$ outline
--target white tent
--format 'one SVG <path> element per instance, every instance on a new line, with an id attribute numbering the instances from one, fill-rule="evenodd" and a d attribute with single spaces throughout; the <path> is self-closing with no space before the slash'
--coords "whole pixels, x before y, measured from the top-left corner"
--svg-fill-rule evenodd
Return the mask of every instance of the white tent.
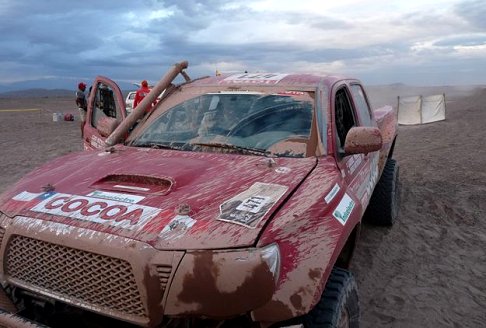
<path id="1" fill-rule="evenodd" d="M 398 123 L 404 125 L 423 124 L 443 120 L 445 120 L 445 94 L 440 95 L 426 96 L 398 97 Z"/>

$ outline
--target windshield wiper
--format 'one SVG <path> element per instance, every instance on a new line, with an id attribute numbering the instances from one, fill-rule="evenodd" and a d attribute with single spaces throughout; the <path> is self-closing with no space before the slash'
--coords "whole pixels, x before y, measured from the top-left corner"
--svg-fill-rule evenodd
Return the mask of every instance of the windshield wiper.
<path id="1" fill-rule="evenodd" d="M 264 149 L 247 147 L 234 145 L 233 144 L 219 143 L 200 143 L 196 142 L 194 143 L 190 143 L 191 146 L 202 146 L 220 148 L 225 149 L 236 150 L 238 151 L 250 153 L 258 155 L 266 155 L 271 154 L 271 152 L 267 150 Z"/>
<path id="2" fill-rule="evenodd" d="M 138 147 L 150 148 L 157 149 L 165 149 L 178 150 L 182 150 L 183 148 L 182 146 L 174 145 L 170 143 L 163 143 L 151 142 L 147 142 L 145 143 L 134 143 L 133 146 Z"/>

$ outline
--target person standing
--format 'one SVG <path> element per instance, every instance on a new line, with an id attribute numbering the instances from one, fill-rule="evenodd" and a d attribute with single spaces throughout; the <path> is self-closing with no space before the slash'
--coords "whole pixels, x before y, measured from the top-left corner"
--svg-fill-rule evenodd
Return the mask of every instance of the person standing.
<path id="1" fill-rule="evenodd" d="M 78 107 L 80 118 L 81 123 L 80 124 L 81 131 L 81 135 L 83 135 L 83 129 L 86 118 L 87 108 L 87 102 L 85 92 L 86 88 L 86 84 L 82 82 L 81 81 L 78 85 L 78 89 L 76 92 L 76 104 Z"/>
<path id="2" fill-rule="evenodd" d="M 136 91 L 135 100 L 134 98 L 133 108 L 135 109 L 137 106 L 145 97 L 150 91 L 149 87 L 148 86 L 148 82 L 145 80 L 144 79 L 141 83 L 141 87 Z"/>
<path id="3" fill-rule="evenodd" d="M 145 80 L 143 80 L 141 84 L 140 89 L 138 89 L 136 94 L 135 95 L 135 99 L 133 102 L 133 108 L 136 108 L 138 104 L 142 101 L 145 96 L 149 94 L 150 90 L 148 86 L 148 82 Z"/>

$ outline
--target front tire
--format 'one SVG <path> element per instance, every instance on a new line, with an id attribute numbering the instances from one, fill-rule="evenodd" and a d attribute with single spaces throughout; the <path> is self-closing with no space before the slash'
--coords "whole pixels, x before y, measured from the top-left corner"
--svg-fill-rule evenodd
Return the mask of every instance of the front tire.
<path id="1" fill-rule="evenodd" d="M 385 165 L 382 175 L 379 180 L 372 195 L 368 206 L 364 215 L 364 220 L 372 224 L 382 226 L 392 226 L 397 219 L 400 199 L 399 176 L 399 166 L 395 159 L 388 159 Z"/>
<path id="2" fill-rule="evenodd" d="M 307 328 L 359 328 L 359 307 L 358 294 L 355 280 L 349 271 L 335 267 L 332 271 L 320 300 L 310 312 L 302 317 L 301 323 Z"/>

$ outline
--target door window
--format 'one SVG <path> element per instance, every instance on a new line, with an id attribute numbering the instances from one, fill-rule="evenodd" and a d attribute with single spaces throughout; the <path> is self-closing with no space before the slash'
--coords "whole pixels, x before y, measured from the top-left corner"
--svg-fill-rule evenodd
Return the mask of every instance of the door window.
<path id="1" fill-rule="evenodd" d="M 351 92 L 360 117 L 360 121 L 362 126 L 372 126 L 371 114 L 369 106 L 364 92 L 361 86 L 362 85 L 354 84 L 351 87 Z"/>
<path id="2" fill-rule="evenodd" d="M 339 152 L 344 154 L 344 147 L 346 136 L 348 132 L 352 127 L 357 125 L 348 93 L 346 88 L 343 87 L 336 92 L 335 101 L 335 118 L 336 132 L 337 148 Z"/>
<path id="3" fill-rule="evenodd" d="M 96 93 L 95 94 L 93 110 L 91 121 L 92 126 L 96 128 L 98 126 L 99 122 L 106 118 L 110 118 L 120 122 L 121 118 L 121 109 L 117 105 L 118 103 L 115 99 L 115 94 L 112 88 L 107 85 L 103 83 L 98 83 L 94 89 L 91 91 Z"/>

